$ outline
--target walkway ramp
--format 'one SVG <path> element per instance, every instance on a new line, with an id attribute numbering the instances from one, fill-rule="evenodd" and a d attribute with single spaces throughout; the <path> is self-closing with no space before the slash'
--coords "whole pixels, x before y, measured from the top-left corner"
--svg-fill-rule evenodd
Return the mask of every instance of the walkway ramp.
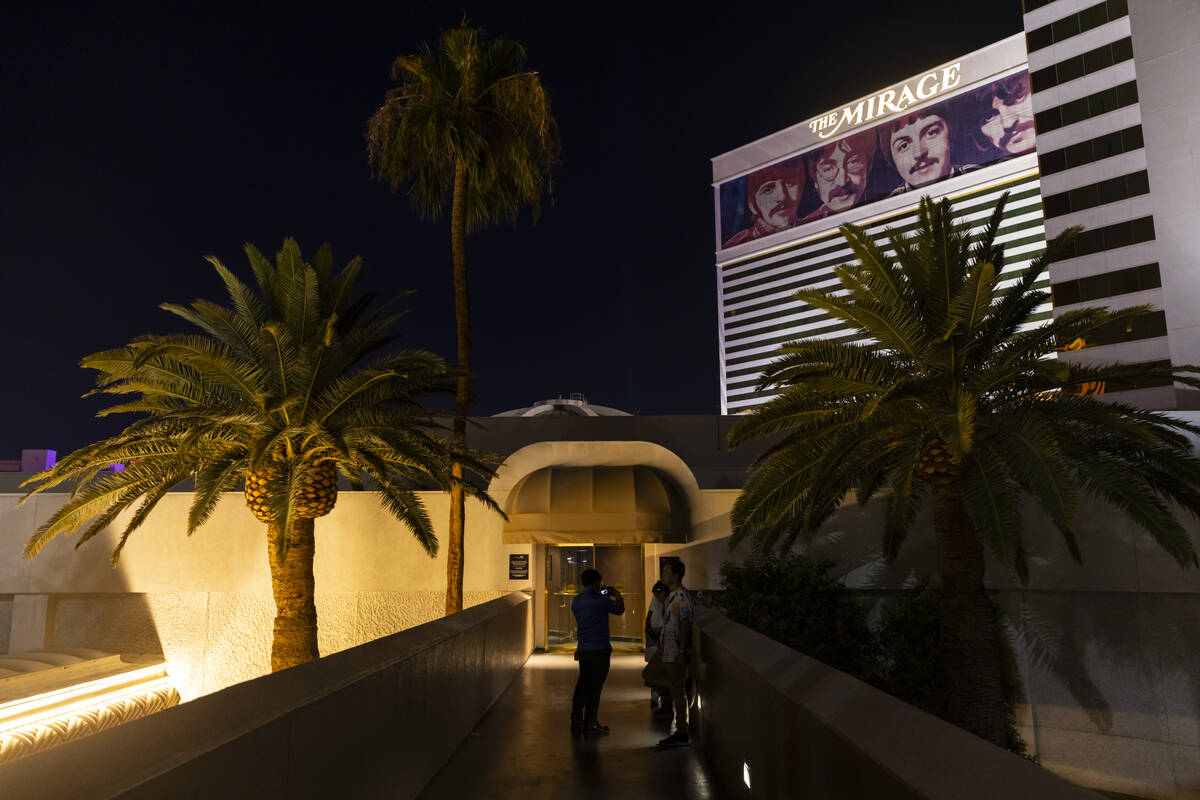
<path id="1" fill-rule="evenodd" d="M 569 731 L 569 712 L 578 666 L 570 654 L 534 654 L 511 685 L 421 794 L 422 800 L 459 800 L 463 798 L 519 798 L 526 800 L 573 798 L 670 798 L 674 800 L 718 800 L 723 794 L 693 748 L 658 749 L 656 742 L 669 734 L 667 723 L 651 718 L 648 691 L 639 677 L 644 664 L 641 655 L 614 655 L 600 704 L 600 721 L 613 731 L 607 736 L 572 736 Z"/>

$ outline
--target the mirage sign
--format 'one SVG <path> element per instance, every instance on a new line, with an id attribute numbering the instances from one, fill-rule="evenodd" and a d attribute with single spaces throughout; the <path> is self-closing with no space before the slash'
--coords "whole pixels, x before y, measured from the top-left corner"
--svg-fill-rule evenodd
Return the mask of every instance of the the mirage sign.
<path id="1" fill-rule="evenodd" d="M 876 118 L 902 112 L 910 107 L 956 88 L 961 81 L 961 62 L 957 62 L 924 75 L 917 79 L 859 101 L 855 104 L 816 118 L 808 123 L 809 128 L 821 139 L 827 139 L 836 134 L 864 124 Z"/>
<path id="2" fill-rule="evenodd" d="M 911 110 L 958 86 L 962 77 L 957 62 L 808 122 L 808 128 L 826 143 L 747 174 L 720 184 L 721 247 L 730 247 L 944 180 L 1034 150 L 1035 133 L 1028 72 L 1024 70 L 980 85 L 970 91 Z"/>

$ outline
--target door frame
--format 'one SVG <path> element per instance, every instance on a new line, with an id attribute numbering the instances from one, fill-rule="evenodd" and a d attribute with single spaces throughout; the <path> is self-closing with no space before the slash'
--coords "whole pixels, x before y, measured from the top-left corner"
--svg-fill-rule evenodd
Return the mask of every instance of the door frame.
<path id="1" fill-rule="evenodd" d="M 640 575 L 629 583 L 644 590 L 646 581 L 645 571 L 646 548 L 644 543 L 595 542 L 546 543 L 537 546 L 540 558 L 536 559 L 544 563 L 538 575 L 543 599 L 539 604 L 543 619 L 539 630 L 541 647 L 545 652 L 554 653 L 573 652 L 575 648 L 571 645 L 549 645 L 550 601 L 549 589 L 551 562 L 550 554 L 554 548 L 587 547 L 592 549 L 592 562 L 595 563 L 595 550 L 597 546 L 612 547 L 637 547 L 639 552 Z M 642 641 L 640 649 L 644 651 L 645 643 L 644 624 L 641 628 Z M 645 609 L 641 609 L 638 613 L 645 613 Z"/>

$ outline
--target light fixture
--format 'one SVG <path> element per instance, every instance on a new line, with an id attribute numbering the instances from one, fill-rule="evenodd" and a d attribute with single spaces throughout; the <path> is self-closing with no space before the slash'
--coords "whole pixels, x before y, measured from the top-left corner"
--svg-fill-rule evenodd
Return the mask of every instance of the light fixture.
<path id="1" fill-rule="evenodd" d="M 0 703 L 0 763 L 5 762 L 151 714 L 180 703 L 179 695 L 170 683 L 165 663 L 123 669 L 119 673 Z"/>
<path id="2" fill-rule="evenodd" d="M 747 762 L 743 761 L 743 779 L 744 783 L 748 790 L 752 789 L 751 788 L 751 775 L 750 768 Z"/>

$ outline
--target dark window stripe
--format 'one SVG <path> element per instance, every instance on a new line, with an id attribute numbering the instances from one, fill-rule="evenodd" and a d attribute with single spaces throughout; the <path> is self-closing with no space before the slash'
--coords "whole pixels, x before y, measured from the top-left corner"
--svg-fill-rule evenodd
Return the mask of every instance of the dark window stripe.
<path id="1" fill-rule="evenodd" d="M 1144 148 L 1143 132 L 1140 124 L 1128 128 L 1103 135 L 1039 155 L 1039 163 L 1041 174 L 1047 175 L 1088 164 L 1124 153 Z"/>
<path id="2" fill-rule="evenodd" d="M 1167 332 L 1164 312 L 1160 310 L 1136 317 L 1111 322 L 1091 332 L 1085 339 L 1086 347 L 1103 346 L 1125 342 L 1164 337 Z M 1059 346 L 1065 346 L 1070 342 L 1060 341 Z"/>
<path id="3" fill-rule="evenodd" d="M 1138 102 L 1138 95 L 1135 81 L 1130 81 L 1045 110 L 1034 115 L 1037 133 L 1042 134 L 1123 108 Z"/>
<path id="4" fill-rule="evenodd" d="M 1031 90 L 1036 93 L 1047 90 L 1056 86 L 1129 60 L 1133 59 L 1132 37 L 1126 37 L 1030 73 Z"/>
<path id="5" fill-rule="evenodd" d="M 1106 226 L 1085 230 L 1079 234 L 1058 260 L 1088 255 L 1156 239 L 1152 217 L 1148 216 L 1139 219 L 1121 222 Z"/>
<path id="6" fill-rule="evenodd" d="M 1149 193 L 1148 173 L 1143 170 L 1138 172 L 1112 178 L 1098 183 L 1080 187 L 1051 195 L 1044 196 L 1043 201 L 1045 218 L 1052 218 Z"/>
<path id="7" fill-rule="evenodd" d="M 1159 264 L 1151 263 L 1078 279 L 1068 280 L 1053 284 L 1052 291 L 1054 306 L 1060 306 L 1090 301 L 1161 287 Z"/>
<path id="8" fill-rule="evenodd" d="M 1026 33 L 1027 51 L 1032 52 L 1063 41 L 1112 21 L 1128 15 L 1128 0 L 1107 0 L 1049 23 Z"/>

